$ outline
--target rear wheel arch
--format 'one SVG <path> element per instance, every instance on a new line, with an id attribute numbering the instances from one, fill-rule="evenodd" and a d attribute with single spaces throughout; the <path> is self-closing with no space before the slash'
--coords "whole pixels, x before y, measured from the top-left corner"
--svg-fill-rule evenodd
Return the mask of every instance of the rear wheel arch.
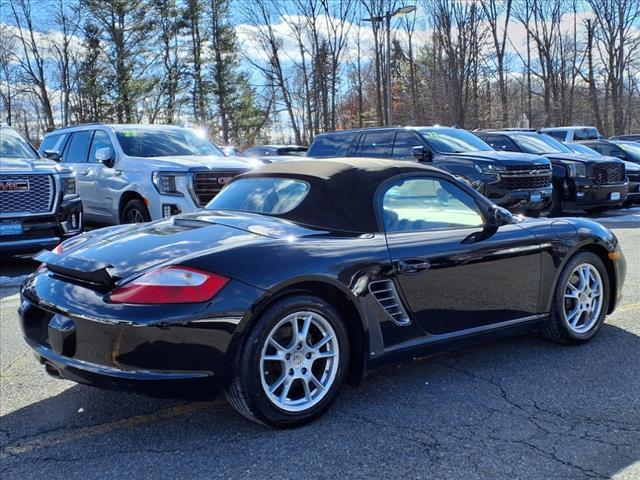
<path id="1" fill-rule="evenodd" d="M 365 372 L 368 347 L 368 343 L 363 314 L 357 306 L 355 299 L 341 288 L 324 279 L 313 279 L 296 281 L 282 286 L 260 302 L 252 312 L 250 321 L 244 326 L 245 334 L 252 328 L 259 318 L 268 308 L 284 298 L 297 295 L 310 295 L 326 301 L 336 309 L 343 321 L 348 334 L 351 354 L 350 363 L 348 367 L 347 378 L 348 384 L 357 385 Z"/>

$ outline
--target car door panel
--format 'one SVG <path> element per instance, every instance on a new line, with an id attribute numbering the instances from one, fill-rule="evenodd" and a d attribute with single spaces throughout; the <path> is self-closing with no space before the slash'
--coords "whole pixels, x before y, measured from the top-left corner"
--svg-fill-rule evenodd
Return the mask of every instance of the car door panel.
<path id="1" fill-rule="evenodd" d="M 486 220 L 474 197 L 449 179 L 419 175 L 398 180 L 387 188 L 382 197 L 383 216 L 390 258 L 407 307 L 424 330 L 430 334 L 439 335 L 504 322 L 537 314 L 541 264 L 540 248 L 536 237 L 516 224 L 505 225 L 499 228 L 486 226 Z"/>
<path id="2" fill-rule="evenodd" d="M 464 242 L 472 235 L 478 233 L 478 228 L 451 230 L 394 233 L 387 236 L 390 254 L 405 299 L 416 320 L 424 330 L 430 334 L 438 335 L 531 316 L 538 313 L 538 296 L 540 277 L 540 247 L 535 237 L 516 225 L 508 225 L 502 227 L 489 237 L 473 243 Z M 398 268 L 398 262 L 407 259 L 422 259 L 429 264 L 429 268 L 413 273 L 402 273 Z"/>

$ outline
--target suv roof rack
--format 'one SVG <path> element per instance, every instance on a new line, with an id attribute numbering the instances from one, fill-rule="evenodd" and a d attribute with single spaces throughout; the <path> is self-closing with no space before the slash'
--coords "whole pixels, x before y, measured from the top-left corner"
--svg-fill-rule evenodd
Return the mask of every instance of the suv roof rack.
<path id="1" fill-rule="evenodd" d="M 77 127 L 90 126 L 100 125 L 103 126 L 107 125 L 106 123 L 102 122 L 90 122 L 86 123 L 83 123 L 71 125 L 64 126 L 56 129 L 55 131 L 63 130 Z"/>

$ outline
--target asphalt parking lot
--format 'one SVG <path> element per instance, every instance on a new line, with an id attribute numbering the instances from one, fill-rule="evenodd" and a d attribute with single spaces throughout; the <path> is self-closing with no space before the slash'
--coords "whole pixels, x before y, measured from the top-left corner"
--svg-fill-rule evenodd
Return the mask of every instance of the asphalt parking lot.
<path id="1" fill-rule="evenodd" d="M 122 392 L 108 392 L 48 377 L 22 341 L 17 322 L 18 286 L 23 275 L 35 268 L 31 261 L 3 261 L 0 281 L 0 474 L 3 479 L 46 478 L 247 478 L 345 478 L 524 479 L 640 478 L 640 207 L 596 218 L 616 232 L 627 258 L 629 267 L 622 304 L 593 342 L 581 347 L 558 347 L 533 334 L 474 347 L 371 372 L 359 388 L 345 387 L 333 408 L 315 424 L 292 431 L 274 431 L 245 420 L 220 398 L 207 403 L 154 399 Z"/>

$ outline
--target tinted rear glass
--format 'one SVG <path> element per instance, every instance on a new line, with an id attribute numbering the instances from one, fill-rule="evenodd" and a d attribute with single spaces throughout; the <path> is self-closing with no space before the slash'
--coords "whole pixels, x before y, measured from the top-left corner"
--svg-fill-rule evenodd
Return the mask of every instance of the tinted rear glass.
<path id="1" fill-rule="evenodd" d="M 125 154 L 129 156 L 140 157 L 185 156 L 224 156 L 222 152 L 213 144 L 209 140 L 189 129 L 183 128 L 136 128 L 132 129 L 116 129 L 116 136 Z"/>
<path id="2" fill-rule="evenodd" d="M 510 133 L 511 139 L 517 143 L 524 152 L 528 153 L 537 154 L 560 153 L 572 153 L 572 150 L 567 147 L 553 138 L 545 134 Z"/>
<path id="3" fill-rule="evenodd" d="M 555 131 L 545 131 L 544 133 L 556 139 L 561 141 L 565 141 L 567 132 L 566 130 L 559 130 Z"/>
<path id="4" fill-rule="evenodd" d="M 597 130 L 594 128 L 587 128 L 583 129 L 579 129 L 574 131 L 574 140 L 578 141 L 581 140 L 597 140 L 599 137 Z"/>
<path id="5" fill-rule="evenodd" d="M 241 211 L 274 215 L 280 215 L 291 211 L 300 204 L 309 191 L 309 184 L 300 180 L 281 178 L 247 178 L 234 181 L 227 186 L 205 207 L 210 210 L 226 210 Z"/>
<path id="6" fill-rule="evenodd" d="M 347 134 L 324 135 L 316 137 L 314 141 L 309 148 L 306 156 L 313 157 L 334 157 L 345 156 L 349 147 L 353 141 L 357 133 L 349 133 Z"/>

